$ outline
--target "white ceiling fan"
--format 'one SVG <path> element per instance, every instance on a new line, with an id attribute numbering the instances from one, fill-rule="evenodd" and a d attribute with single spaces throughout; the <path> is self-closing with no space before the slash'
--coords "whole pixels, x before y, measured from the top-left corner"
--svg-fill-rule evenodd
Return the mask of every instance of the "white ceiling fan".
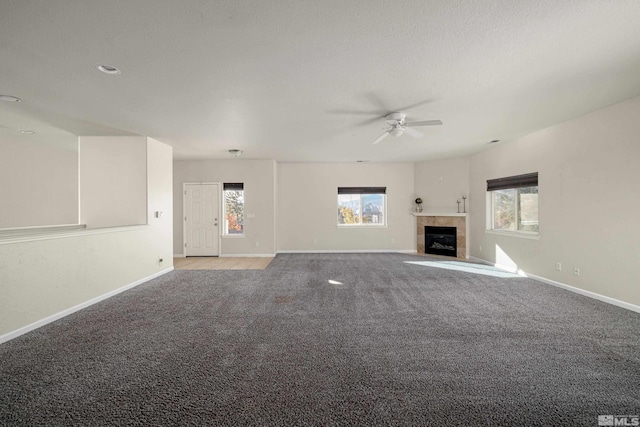
<path id="1" fill-rule="evenodd" d="M 427 126 L 442 125 L 442 121 L 438 120 L 429 120 L 423 121 L 405 122 L 406 114 L 399 112 L 394 112 L 385 116 L 385 119 L 389 127 L 386 131 L 373 142 L 373 144 L 378 144 L 389 135 L 397 137 L 405 133 L 415 138 L 423 137 L 423 133 L 413 128 L 419 126 Z"/>

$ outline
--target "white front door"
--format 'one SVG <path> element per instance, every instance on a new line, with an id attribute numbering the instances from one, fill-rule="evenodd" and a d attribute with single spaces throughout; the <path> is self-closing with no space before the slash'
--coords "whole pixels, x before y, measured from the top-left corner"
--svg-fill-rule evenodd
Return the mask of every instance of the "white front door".
<path id="1" fill-rule="evenodd" d="M 219 256 L 219 184 L 185 184 L 184 222 L 185 256 Z"/>

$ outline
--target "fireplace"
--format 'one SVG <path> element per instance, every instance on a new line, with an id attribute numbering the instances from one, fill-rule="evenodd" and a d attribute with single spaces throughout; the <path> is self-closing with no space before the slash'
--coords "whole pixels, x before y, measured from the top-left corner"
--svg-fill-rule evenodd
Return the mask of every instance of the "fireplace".
<path id="1" fill-rule="evenodd" d="M 447 254 L 454 256 L 459 259 L 464 259 L 469 256 L 467 252 L 468 222 L 468 213 L 413 213 L 416 219 L 416 252 L 419 254 L 428 254 L 425 245 L 427 242 L 427 227 L 450 227 L 455 230 L 455 239 L 452 243 L 455 243 L 455 252 Z M 434 233 L 438 236 L 444 235 L 442 234 Z M 448 244 L 447 246 L 454 246 L 453 244 Z"/>
<path id="2" fill-rule="evenodd" d="M 444 255 L 446 256 L 457 257 L 457 227 L 429 226 L 425 226 L 425 253 L 428 254 Z"/>

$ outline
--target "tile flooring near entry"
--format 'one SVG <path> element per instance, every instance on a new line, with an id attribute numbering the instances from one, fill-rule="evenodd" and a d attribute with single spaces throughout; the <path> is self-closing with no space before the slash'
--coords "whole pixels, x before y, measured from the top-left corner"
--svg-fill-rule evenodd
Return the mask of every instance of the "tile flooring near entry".
<path id="1" fill-rule="evenodd" d="M 274 258 L 272 257 L 186 257 L 184 258 L 174 258 L 174 269 L 179 270 L 261 270 L 266 268 Z"/>

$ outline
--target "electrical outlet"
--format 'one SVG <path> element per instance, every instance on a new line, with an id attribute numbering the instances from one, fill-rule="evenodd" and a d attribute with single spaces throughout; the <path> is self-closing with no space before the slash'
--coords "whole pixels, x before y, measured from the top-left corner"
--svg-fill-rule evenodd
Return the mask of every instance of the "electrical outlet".
<path id="1" fill-rule="evenodd" d="M 482 249 L 482 245 L 479 245 L 479 251 L 480 251 L 484 250 Z"/>
<path id="2" fill-rule="evenodd" d="M 557 264 L 556 262 L 556 270 L 558 271 L 562 271 L 562 263 L 558 262 Z"/>
<path id="3" fill-rule="evenodd" d="M 316 245 L 317 244 L 317 240 L 315 237 L 313 240 L 313 244 Z"/>
<path id="4" fill-rule="evenodd" d="M 580 274 L 580 268 L 578 267 L 574 267 L 574 271 L 573 269 L 574 275 L 579 276 Z"/>
<path id="5" fill-rule="evenodd" d="M 256 241 L 255 244 L 256 247 L 259 247 L 260 246 L 260 242 Z"/>

